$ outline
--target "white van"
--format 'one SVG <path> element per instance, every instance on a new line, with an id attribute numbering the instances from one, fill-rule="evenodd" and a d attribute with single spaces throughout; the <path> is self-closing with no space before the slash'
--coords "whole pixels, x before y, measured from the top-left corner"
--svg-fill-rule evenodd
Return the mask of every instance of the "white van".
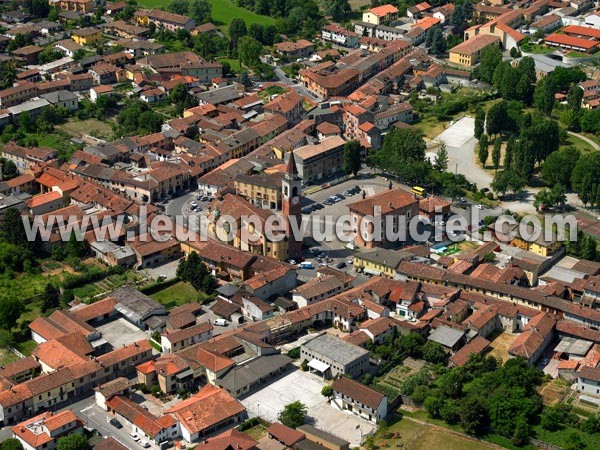
<path id="1" fill-rule="evenodd" d="M 226 319 L 220 318 L 215 320 L 214 320 L 213 324 L 217 326 L 227 326 L 228 322 Z"/>
<path id="2" fill-rule="evenodd" d="M 308 261 L 304 261 L 299 264 L 299 267 L 302 269 L 313 269 L 314 267 L 312 263 L 313 262 Z"/>

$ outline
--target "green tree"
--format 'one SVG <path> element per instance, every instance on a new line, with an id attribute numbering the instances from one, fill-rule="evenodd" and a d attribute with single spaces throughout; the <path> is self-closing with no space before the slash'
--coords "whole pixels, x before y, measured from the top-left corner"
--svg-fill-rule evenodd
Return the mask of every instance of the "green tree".
<path id="1" fill-rule="evenodd" d="M 167 9 L 171 12 L 177 14 L 183 15 L 187 15 L 188 13 L 189 8 L 189 4 L 188 0 L 173 0 L 168 4 Z"/>
<path id="2" fill-rule="evenodd" d="M 86 254 L 86 243 L 83 236 L 79 236 L 73 231 L 70 235 L 65 250 L 67 257 L 74 258 L 80 258 Z"/>
<path id="3" fill-rule="evenodd" d="M 0 224 L 0 240 L 23 248 L 30 248 L 30 243 L 26 234 L 22 217 L 19 211 L 14 208 L 8 208 L 5 213 Z"/>
<path id="4" fill-rule="evenodd" d="M 512 135 L 507 142 L 505 149 L 505 154 L 504 158 L 503 165 L 504 170 L 510 170 L 511 168 L 513 157 L 514 151 L 516 144 L 516 140 Z"/>
<path id="5" fill-rule="evenodd" d="M 595 239 L 591 236 L 587 236 L 584 242 L 581 255 L 583 259 L 592 261 L 596 261 L 598 258 L 597 243 Z"/>
<path id="6" fill-rule="evenodd" d="M 486 429 L 489 422 L 487 411 L 484 404 L 480 399 L 472 397 L 467 397 L 461 404 L 459 408 L 460 424 L 463 429 L 467 434 L 474 435 L 481 435 Z"/>
<path id="7" fill-rule="evenodd" d="M 41 309 L 42 313 L 46 313 L 49 309 L 57 308 L 60 304 L 60 292 L 58 288 L 51 283 L 47 283 L 45 287 L 42 302 L 43 300 Z"/>
<path id="8" fill-rule="evenodd" d="M 14 438 L 9 438 L 5 440 L 4 440 L 0 446 L 0 450 L 23 450 L 23 447 L 21 443 L 18 439 Z"/>
<path id="9" fill-rule="evenodd" d="M 485 164 L 488 158 L 488 139 L 487 135 L 483 134 L 480 138 L 479 143 L 479 147 L 478 156 L 479 160 L 483 167 L 485 167 Z"/>
<path id="10" fill-rule="evenodd" d="M 498 46 L 492 45 L 486 47 L 481 51 L 480 62 L 479 66 L 475 69 L 476 75 L 481 81 L 488 83 L 492 83 L 494 71 L 498 65 L 502 60 L 502 55 Z"/>
<path id="11" fill-rule="evenodd" d="M 536 85 L 534 92 L 533 103 L 536 109 L 548 116 L 550 115 L 553 109 L 554 105 L 554 91 L 551 80 L 546 77 L 540 80 Z"/>
<path id="12" fill-rule="evenodd" d="M 58 439 L 57 450 L 89 450 L 90 448 L 86 438 L 80 434 L 69 434 L 71 435 L 64 436 Z"/>
<path id="13" fill-rule="evenodd" d="M 9 331 L 4 329 L 0 329 L 0 348 L 5 349 L 9 347 L 14 347 L 15 343 L 14 335 Z M 4 449 L 2 448 L 4 447 L 0 446 L 0 450 Z"/>
<path id="14" fill-rule="evenodd" d="M 205 23 L 211 20 L 212 7 L 211 3 L 207 0 L 190 0 L 188 8 L 189 15 L 197 21 L 197 23 Z"/>
<path id="15" fill-rule="evenodd" d="M 520 415 L 520 416 L 516 418 L 512 440 L 513 444 L 519 446 L 523 446 L 529 444 L 530 439 L 533 435 L 533 430 L 531 426 L 525 418 Z"/>
<path id="16" fill-rule="evenodd" d="M 492 153 L 492 160 L 494 168 L 497 171 L 500 165 L 501 153 L 501 142 L 500 138 L 496 138 L 494 142 Z"/>
<path id="17" fill-rule="evenodd" d="M 333 396 L 333 389 L 331 385 L 326 385 L 322 387 L 321 394 L 325 397 L 329 398 Z"/>
<path id="18" fill-rule="evenodd" d="M 581 155 L 575 164 L 571 176 L 571 187 L 581 198 L 584 193 L 590 194 L 592 183 L 600 184 L 600 152 L 590 152 Z"/>
<path id="19" fill-rule="evenodd" d="M 17 167 L 12 160 L 8 160 L 4 158 L 0 158 L 0 163 L 2 166 L 2 177 L 4 181 L 9 180 L 18 176 L 19 174 Z"/>
<path id="20" fill-rule="evenodd" d="M 569 90 L 567 96 L 567 101 L 568 105 L 573 111 L 578 112 L 581 108 L 581 104 L 583 97 L 583 90 L 577 85 L 573 85 Z"/>
<path id="21" fill-rule="evenodd" d="M 489 110 L 486 117 L 486 131 L 489 136 L 495 135 L 505 130 L 508 121 L 507 108 L 507 104 L 504 100 L 493 105 Z"/>
<path id="22" fill-rule="evenodd" d="M 417 131 L 410 129 L 394 129 L 386 135 L 382 148 L 372 157 L 371 163 L 407 182 L 414 182 L 424 179 L 430 169 L 430 165 L 425 161 L 425 152 L 426 146 L 422 137 Z"/>
<path id="23" fill-rule="evenodd" d="M 285 405 L 283 409 L 278 416 L 278 420 L 283 424 L 291 428 L 295 428 L 304 424 L 305 422 L 308 410 L 306 406 L 298 400 L 289 404 Z"/>
<path id="24" fill-rule="evenodd" d="M 344 160 L 344 170 L 346 174 L 351 174 L 356 177 L 361 167 L 361 150 L 362 148 L 358 140 L 355 140 L 344 143 L 344 152 L 343 156 Z"/>
<path id="25" fill-rule="evenodd" d="M 263 49 L 262 45 L 255 39 L 249 36 L 244 36 L 239 39 L 237 49 L 238 47 L 238 55 L 241 63 L 247 67 L 253 67 L 257 66 L 260 62 L 260 57 L 262 53 Z"/>
<path id="26" fill-rule="evenodd" d="M 247 28 L 244 19 L 240 18 L 233 18 L 229 26 L 228 32 L 230 39 L 234 44 L 234 48 L 240 38 L 247 35 Z"/>
<path id="27" fill-rule="evenodd" d="M 434 160 L 434 167 L 437 171 L 441 172 L 445 172 L 448 167 L 448 153 L 446 145 L 443 141 Z"/>
<path id="28" fill-rule="evenodd" d="M 183 281 L 190 283 L 196 291 L 202 291 L 208 294 L 212 294 L 217 285 L 216 279 L 212 276 L 207 267 L 196 252 L 191 252 L 186 259 L 182 259 L 179 264 L 176 273 L 177 277 Z"/>
<path id="29" fill-rule="evenodd" d="M 423 346 L 422 353 L 425 360 L 433 364 L 443 364 L 446 360 L 448 355 L 440 344 L 432 341 L 427 341 Z"/>
<path id="30" fill-rule="evenodd" d="M 16 298 L 12 296 L 5 292 L 0 298 L 0 328 L 8 330 L 11 330 L 20 316 L 23 311 L 23 304 Z"/>
<path id="31" fill-rule="evenodd" d="M 476 111 L 475 120 L 475 122 L 474 135 L 476 139 L 479 139 L 482 134 L 484 133 L 485 119 L 485 114 L 484 110 L 480 107 L 478 107 Z"/>

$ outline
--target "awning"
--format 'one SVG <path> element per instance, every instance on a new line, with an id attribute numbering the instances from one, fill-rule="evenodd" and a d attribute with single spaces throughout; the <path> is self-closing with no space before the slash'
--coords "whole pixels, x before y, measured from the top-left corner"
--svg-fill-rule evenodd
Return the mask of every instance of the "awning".
<path id="1" fill-rule="evenodd" d="M 364 268 L 364 273 L 376 276 L 380 276 L 381 275 L 381 271 L 374 270 L 366 268 L 365 270 Z"/>
<path id="2" fill-rule="evenodd" d="M 308 364 L 308 366 L 312 368 L 321 373 L 323 373 L 328 370 L 331 367 L 325 363 L 321 362 L 316 359 L 312 359 Z"/>

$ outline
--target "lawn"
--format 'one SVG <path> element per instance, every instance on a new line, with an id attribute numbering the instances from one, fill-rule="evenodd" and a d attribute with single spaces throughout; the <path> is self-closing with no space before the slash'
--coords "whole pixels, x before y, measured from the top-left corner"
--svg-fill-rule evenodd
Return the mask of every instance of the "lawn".
<path id="1" fill-rule="evenodd" d="M 102 139 L 111 139 L 113 134 L 111 124 L 95 119 L 80 120 L 75 118 L 70 118 L 67 122 L 58 126 L 57 129 L 59 129 L 71 136 L 80 137 L 87 134 Z"/>
<path id="2" fill-rule="evenodd" d="M 169 309 L 187 303 L 201 301 L 207 298 L 206 294 L 197 292 L 190 284 L 180 281 L 160 291 L 154 293 L 149 295 L 155 300 L 165 305 Z"/>
<path id="3" fill-rule="evenodd" d="M 544 45 L 526 43 L 528 44 L 525 44 L 521 47 L 522 51 L 526 53 L 539 54 L 546 54 L 554 52 L 557 49 Z"/>
<path id="4" fill-rule="evenodd" d="M 8 364 L 16 361 L 20 358 L 13 353 L 12 352 L 5 349 L 0 349 L 0 366 L 4 366 Z"/>
<path id="5" fill-rule="evenodd" d="M 221 63 L 225 62 L 229 63 L 231 71 L 232 72 L 236 74 L 240 74 L 241 66 L 239 60 L 237 59 L 227 58 L 221 57 L 216 59 Z"/>
<path id="6" fill-rule="evenodd" d="M 253 23 L 264 25 L 274 24 L 275 19 L 270 17 L 256 14 L 244 8 L 235 5 L 235 3 L 229 0 L 209 0 L 212 7 L 212 22 L 220 27 L 222 31 L 226 31 L 231 21 L 235 18 L 241 18 L 245 20 L 247 26 Z M 170 0 L 140 0 L 138 3 L 141 7 L 152 8 L 166 7 L 170 2 Z"/>
<path id="7" fill-rule="evenodd" d="M 593 148 L 585 141 L 578 137 L 569 134 L 565 143 L 565 146 L 573 146 L 575 147 L 582 152 L 586 152 L 593 151 Z"/>
<path id="8" fill-rule="evenodd" d="M 425 137 L 432 139 L 436 137 L 443 132 L 449 123 L 449 121 L 441 121 L 434 116 L 432 114 L 431 116 L 425 117 L 418 122 L 413 124 L 414 126 L 422 132 Z"/>
<path id="9" fill-rule="evenodd" d="M 419 423 L 406 417 L 390 426 L 385 436 L 378 430 L 373 439 L 376 446 L 380 447 L 399 448 L 410 450 L 428 450 L 432 449 L 457 450 L 482 450 L 496 448 L 485 442 L 477 440 L 461 434 L 457 434 L 451 431 L 435 426 Z"/>

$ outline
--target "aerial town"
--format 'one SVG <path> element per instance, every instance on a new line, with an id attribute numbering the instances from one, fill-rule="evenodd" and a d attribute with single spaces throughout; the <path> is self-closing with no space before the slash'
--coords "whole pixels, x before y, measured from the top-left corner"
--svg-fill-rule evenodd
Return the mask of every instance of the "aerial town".
<path id="1" fill-rule="evenodd" d="M 5 0 L 0 3 L 0 450 L 134 450 L 139 448 L 207 450 L 494 449 L 600 450 L 600 5 L 590 0 L 453 0 L 380 2 L 376 0 L 122 0 Z"/>

